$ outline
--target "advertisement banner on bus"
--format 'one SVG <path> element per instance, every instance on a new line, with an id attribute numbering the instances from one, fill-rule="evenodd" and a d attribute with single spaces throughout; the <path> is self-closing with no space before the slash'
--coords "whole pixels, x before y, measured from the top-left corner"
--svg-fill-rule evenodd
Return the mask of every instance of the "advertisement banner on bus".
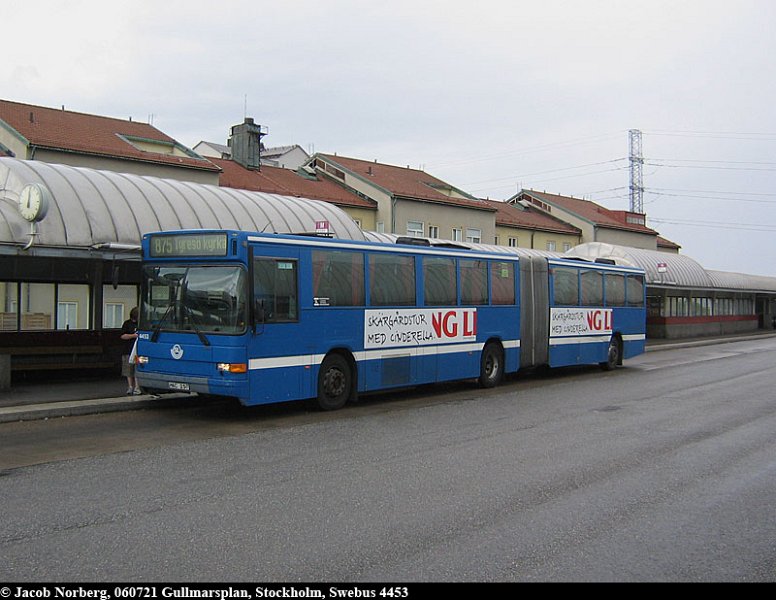
<path id="1" fill-rule="evenodd" d="M 368 349 L 406 346 L 417 346 L 467 342 L 476 340 L 477 326 L 477 309 L 441 308 L 439 309 L 408 309 L 366 310 L 365 315 L 364 348 Z"/>
<path id="2" fill-rule="evenodd" d="M 596 335 L 611 334 L 612 330 L 612 309 L 592 308 L 551 308 L 551 320 L 550 327 L 551 337 Z"/>

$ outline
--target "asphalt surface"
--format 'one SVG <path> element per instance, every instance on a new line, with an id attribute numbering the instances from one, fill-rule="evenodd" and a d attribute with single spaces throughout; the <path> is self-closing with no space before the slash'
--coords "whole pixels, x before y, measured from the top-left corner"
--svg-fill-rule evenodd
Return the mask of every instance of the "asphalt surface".
<path id="1" fill-rule="evenodd" d="M 0 581 L 50 580 L 81 581 L 776 581 L 776 523 L 772 500 L 776 492 L 776 407 L 774 403 L 776 339 L 761 338 L 733 344 L 647 353 L 610 374 L 593 369 L 569 369 L 545 378 L 518 378 L 490 391 L 463 384 L 430 394 L 388 396 L 332 413 L 279 412 L 276 417 L 168 410 L 5 425 L 7 432 L 81 431 L 80 457 L 0 470 L 0 557 Z M 88 449 L 129 418 L 164 430 L 166 439 L 145 443 L 137 427 L 127 427 L 124 449 Z"/>
<path id="2" fill-rule="evenodd" d="M 107 378 L 59 378 L 47 381 L 33 380 L 15 384 L 10 390 L 0 390 L 0 423 L 18 421 L 23 421 L 109 412 L 137 410 L 156 407 L 183 405 L 192 401 L 193 395 L 182 393 L 173 393 L 160 396 L 147 395 L 129 396 L 125 394 L 126 380 L 118 376 Z M 757 334 L 714 338 L 700 338 L 689 340 L 661 340 L 648 342 L 647 351 L 653 351 L 721 344 L 751 339 L 759 339 L 776 334 L 772 332 L 762 332 Z"/>

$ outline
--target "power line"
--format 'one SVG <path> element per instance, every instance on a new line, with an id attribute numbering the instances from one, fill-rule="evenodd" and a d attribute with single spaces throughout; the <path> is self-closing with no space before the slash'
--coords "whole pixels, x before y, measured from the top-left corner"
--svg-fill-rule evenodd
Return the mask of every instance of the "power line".
<path id="1" fill-rule="evenodd" d="M 776 162 L 754 161 L 740 161 L 718 160 L 690 159 L 657 158 L 652 157 L 650 160 L 658 161 L 679 162 L 706 163 L 724 164 L 747 165 L 765 165 L 776 166 Z"/>
<path id="2" fill-rule="evenodd" d="M 672 168 L 698 169 L 717 170 L 748 171 L 765 171 L 769 172 L 776 171 L 776 168 L 743 167 L 706 166 L 702 165 L 676 165 L 654 162 L 648 160 L 644 163 L 652 166 Z"/>
<path id="3" fill-rule="evenodd" d="M 678 194 L 658 192 L 647 189 L 648 193 L 655 196 L 667 197 L 684 198 L 731 202 L 744 202 L 755 203 L 772 204 L 776 203 L 776 199 L 772 200 L 749 198 L 723 197 L 717 197 L 697 195 L 687 194 Z"/>
<path id="4" fill-rule="evenodd" d="M 698 138 L 713 139 L 729 139 L 749 141 L 776 141 L 776 133 L 752 132 L 714 132 L 692 131 L 675 131 L 654 130 L 650 131 L 643 131 L 643 133 L 651 135 Z"/>
<path id="5" fill-rule="evenodd" d="M 528 177 L 571 170 L 616 163 L 617 162 L 625 160 L 625 158 L 612 159 L 614 160 L 603 161 L 570 167 L 560 168 L 524 174 L 515 175 L 504 177 L 465 183 L 464 185 L 474 185 L 482 183 L 495 182 L 509 180 L 519 180 Z"/>
<path id="6" fill-rule="evenodd" d="M 469 158 L 437 163 L 430 163 L 428 167 L 434 169 L 452 166 L 457 166 L 479 162 L 488 161 L 498 158 L 511 157 L 516 157 L 546 150 L 554 149 L 559 147 L 572 146 L 583 144 L 595 143 L 614 139 L 622 133 L 620 132 L 612 132 L 610 133 L 584 137 L 566 141 L 526 147 L 494 154 L 484 155 L 478 156 L 474 158 Z"/>
<path id="7" fill-rule="evenodd" d="M 694 193 L 709 194 L 726 195 L 735 194 L 739 195 L 760 196 L 776 197 L 776 193 L 750 192 L 739 191 L 731 192 L 719 190 L 698 190 L 675 188 L 648 188 L 651 190 L 656 190 L 665 192 L 670 191 L 675 192 Z"/>
<path id="8" fill-rule="evenodd" d="M 650 222 L 662 224 L 673 224 L 677 225 L 710 228 L 740 230 L 769 232 L 776 231 L 776 225 L 755 224 L 743 223 L 727 223 L 712 221 L 684 220 L 682 219 L 670 219 L 650 218 Z"/>
<path id="9" fill-rule="evenodd" d="M 628 170 L 629 168 L 627 165 L 622 167 L 618 167 L 613 169 L 609 169 L 589 172 L 590 173 L 584 173 L 577 175 L 572 175 L 561 177 L 549 179 L 544 179 L 540 180 L 534 184 L 538 183 L 542 183 L 561 180 L 565 179 L 582 177 L 604 173 Z"/>

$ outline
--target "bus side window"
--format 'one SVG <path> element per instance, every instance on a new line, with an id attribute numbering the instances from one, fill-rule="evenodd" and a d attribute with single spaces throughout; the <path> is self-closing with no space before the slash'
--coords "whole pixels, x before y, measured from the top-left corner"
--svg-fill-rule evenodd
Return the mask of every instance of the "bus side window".
<path id="1" fill-rule="evenodd" d="M 581 306 L 603 306 L 603 273 L 591 270 L 581 271 Z"/>
<path id="2" fill-rule="evenodd" d="M 461 305 L 487 305 L 489 302 L 488 285 L 488 266 L 486 261 L 482 260 L 469 260 L 461 259 L 459 262 L 460 271 L 461 295 Z"/>
<path id="3" fill-rule="evenodd" d="M 644 307 L 644 283 L 642 275 L 628 275 L 626 280 L 627 302 L 627 306 L 634 307 Z"/>
<path id="4" fill-rule="evenodd" d="M 254 298 L 263 309 L 263 322 L 289 322 L 298 320 L 297 267 L 296 261 L 287 259 L 255 258 L 253 266 L 253 274 Z"/>
<path id="5" fill-rule="evenodd" d="M 381 254 L 369 254 L 370 291 L 370 306 L 412 306 L 416 304 L 415 291 L 415 264 L 414 257 L 410 256 Z"/>
<path id="6" fill-rule="evenodd" d="M 363 306 L 365 297 L 364 286 L 364 257 L 362 253 L 326 250 L 313 250 L 312 255 L 313 279 L 313 297 L 323 301 L 325 306 Z"/>
<path id="7" fill-rule="evenodd" d="M 423 274 L 424 302 L 426 306 L 452 306 L 457 304 L 457 286 L 455 260 L 451 258 L 423 257 Z"/>
<path id="8" fill-rule="evenodd" d="M 514 264 L 509 262 L 491 262 L 491 275 L 492 303 L 495 305 L 514 305 L 516 301 L 514 269 Z"/>
<path id="9" fill-rule="evenodd" d="M 554 301 L 554 306 L 579 306 L 579 270 L 560 267 L 553 267 L 552 274 Z"/>
<path id="10" fill-rule="evenodd" d="M 625 276 L 621 274 L 606 273 L 605 277 L 606 295 L 606 306 L 621 307 L 625 306 L 625 296 L 626 292 L 625 285 Z"/>

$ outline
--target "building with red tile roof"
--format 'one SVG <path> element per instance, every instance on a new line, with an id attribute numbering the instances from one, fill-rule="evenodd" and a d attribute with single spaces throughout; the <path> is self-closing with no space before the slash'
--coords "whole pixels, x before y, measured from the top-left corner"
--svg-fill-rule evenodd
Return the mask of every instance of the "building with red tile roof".
<path id="1" fill-rule="evenodd" d="M 234 161 L 227 159 L 210 158 L 212 162 L 222 169 L 219 186 L 326 201 L 336 205 L 350 215 L 362 229 L 374 230 L 377 207 L 375 202 L 361 196 L 326 178 L 302 169 L 297 171 L 264 165 L 259 169 L 249 169 Z"/>
<path id="2" fill-rule="evenodd" d="M 484 200 L 497 210 L 496 217 L 496 236 L 495 243 L 499 245 L 561 252 L 569 249 L 581 242 L 582 233 L 580 229 L 552 216 L 528 203 L 510 203 L 492 200 Z"/>
<path id="3" fill-rule="evenodd" d="M 308 164 L 319 174 L 376 203 L 376 231 L 411 236 L 450 239 L 455 241 L 484 242 L 490 243 L 495 237 L 495 208 L 484 202 L 421 170 L 358 159 L 318 153 L 313 156 Z"/>
<path id="4" fill-rule="evenodd" d="M 149 124 L 140 122 L 88 114 L 9 101 L 0 99 L 0 153 L 22 159 L 169 178 L 181 179 L 203 183 L 217 183 L 220 168 Z"/>
<path id="5" fill-rule="evenodd" d="M 531 190 L 522 190 L 507 202 L 529 204 L 552 216 L 564 221 L 580 229 L 582 233 L 582 242 L 602 242 L 619 245 L 654 250 L 658 249 L 658 232 L 646 226 L 646 216 L 642 214 L 608 209 L 592 201 Z"/>
<path id="6" fill-rule="evenodd" d="M 678 244 L 661 236 L 657 236 L 657 249 L 664 252 L 679 253 L 681 246 Z"/>

